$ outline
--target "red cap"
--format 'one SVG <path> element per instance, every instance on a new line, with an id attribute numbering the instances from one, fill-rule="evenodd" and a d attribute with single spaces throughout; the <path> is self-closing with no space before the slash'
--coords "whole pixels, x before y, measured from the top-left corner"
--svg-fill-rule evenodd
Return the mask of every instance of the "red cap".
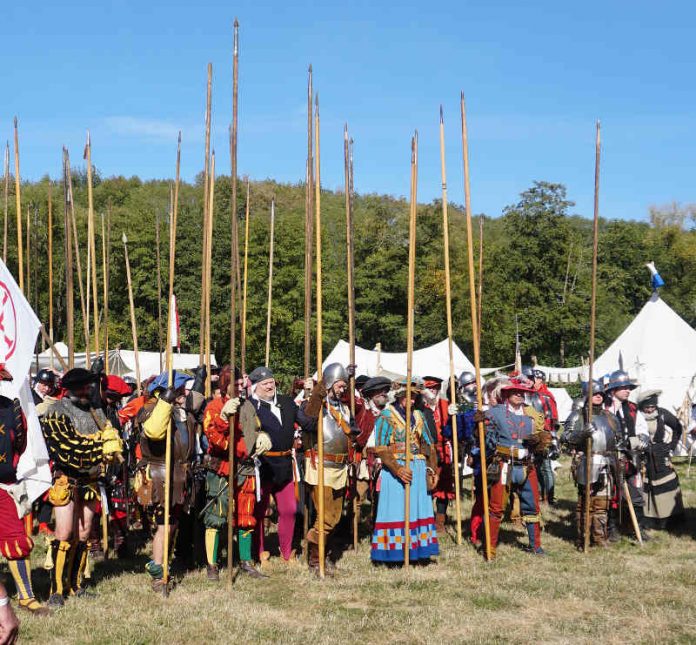
<path id="1" fill-rule="evenodd" d="M 114 393 L 120 396 L 125 396 L 131 394 L 131 388 L 123 379 L 118 376 L 114 375 L 108 375 L 106 379 L 106 391 Z"/>

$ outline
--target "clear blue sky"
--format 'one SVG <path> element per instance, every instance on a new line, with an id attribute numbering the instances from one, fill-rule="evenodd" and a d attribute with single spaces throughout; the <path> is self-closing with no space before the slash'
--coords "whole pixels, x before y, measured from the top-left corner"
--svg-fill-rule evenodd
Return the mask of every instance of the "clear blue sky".
<path id="1" fill-rule="evenodd" d="M 202 168 L 206 64 L 213 62 L 213 130 L 219 170 L 229 174 L 227 130 L 231 117 L 231 50 L 233 17 L 241 20 L 239 174 L 295 182 L 304 176 L 306 145 L 306 68 L 313 63 L 322 116 L 322 179 L 327 189 L 342 185 L 342 127 L 346 120 L 355 140 L 355 182 L 358 192 L 409 193 L 409 138 L 416 127 L 421 135 L 419 197 L 424 202 L 441 194 L 437 131 L 439 103 L 444 104 L 450 199 L 462 202 L 459 91 L 466 92 L 470 135 L 473 211 L 496 215 L 535 179 L 564 182 L 579 214 L 592 214 L 594 119 L 601 118 L 603 130 L 602 214 L 608 217 L 643 219 L 651 203 L 696 201 L 693 186 L 696 175 L 696 57 L 693 40 L 696 6 L 689 2 L 543 1 L 341 2 L 217 2 L 143 1 L 50 3 L 34 1 L 6 3 L 0 25 L 3 76 L 0 103 L 0 137 L 12 139 L 12 116 L 20 117 L 22 176 L 60 175 L 61 145 L 69 146 L 74 163 L 80 161 L 86 128 L 92 133 L 94 163 L 105 175 L 120 174 L 154 178 L 173 177 L 177 129 L 183 129 L 182 173 L 190 179 Z"/>

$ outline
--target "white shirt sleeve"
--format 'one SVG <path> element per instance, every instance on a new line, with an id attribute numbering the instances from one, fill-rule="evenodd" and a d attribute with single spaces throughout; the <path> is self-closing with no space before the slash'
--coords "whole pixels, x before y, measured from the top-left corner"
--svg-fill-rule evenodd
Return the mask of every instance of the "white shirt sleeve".
<path id="1" fill-rule="evenodd" d="M 648 425 L 646 420 L 641 411 L 636 411 L 635 430 L 636 436 L 643 441 L 647 442 L 651 441 L 650 440 Z"/>

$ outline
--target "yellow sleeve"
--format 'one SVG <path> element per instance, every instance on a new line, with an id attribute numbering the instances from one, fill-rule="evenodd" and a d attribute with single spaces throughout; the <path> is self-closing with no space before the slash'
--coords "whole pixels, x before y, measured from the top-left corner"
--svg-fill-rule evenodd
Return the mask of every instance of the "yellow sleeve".
<path id="1" fill-rule="evenodd" d="M 145 436 L 154 441 L 160 441 L 165 439 L 166 435 L 167 429 L 171 421 L 172 404 L 168 403 L 161 399 L 158 399 L 157 403 L 148 418 L 143 422 L 142 426 Z"/>

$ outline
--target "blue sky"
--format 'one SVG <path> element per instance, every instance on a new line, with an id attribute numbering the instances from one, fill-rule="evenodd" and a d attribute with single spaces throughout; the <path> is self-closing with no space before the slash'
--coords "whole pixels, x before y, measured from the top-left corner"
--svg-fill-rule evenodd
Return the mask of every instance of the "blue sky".
<path id="1" fill-rule="evenodd" d="M 580 214 L 591 215 L 594 163 L 594 121 L 601 118 L 603 131 L 601 210 L 606 217 L 645 219 L 649 204 L 696 201 L 692 188 L 696 172 L 696 93 L 693 36 L 696 6 L 685 2 L 606 1 L 470 2 L 272 2 L 68 2 L 30 2 L 6 4 L 0 26 L 3 78 L 0 105 L 0 137 L 12 139 L 12 116 L 20 118 L 22 176 L 60 175 L 61 145 L 69 146 L 74 163 L 81 159 L 86 129 L 92 130 L 93 162 L 105 175 L 120 174 L 154 178 L 173 177 L 177 130 L 183 129 L 182 174 L 191 179 L 203 166 L 206 63 L 213 63 L 213 131 L 219 170 L 229 174 L 227 131 L 231 118 L 231 52 L 233 17 L 240 19 L 240 94 L 239 175 L 295 182 L 303 177 L 306 152 L 306 69 L 312 62 L 322 117 L 322 184 L 331 189 L 343 183 L 342 130 L 346 120 L 355 141 L 355 184 L 358 192 L 408 194 L 411 133 L 417 128 L 420 134 L 419 200 L 427 201 L 440 195 L 438 110 L 444 104 L 450 200 L 463 202 L 458 94 L 464 89 L 467 99 L 474 211 L 497 215 L 537 178 L 564 183 Z"/>

